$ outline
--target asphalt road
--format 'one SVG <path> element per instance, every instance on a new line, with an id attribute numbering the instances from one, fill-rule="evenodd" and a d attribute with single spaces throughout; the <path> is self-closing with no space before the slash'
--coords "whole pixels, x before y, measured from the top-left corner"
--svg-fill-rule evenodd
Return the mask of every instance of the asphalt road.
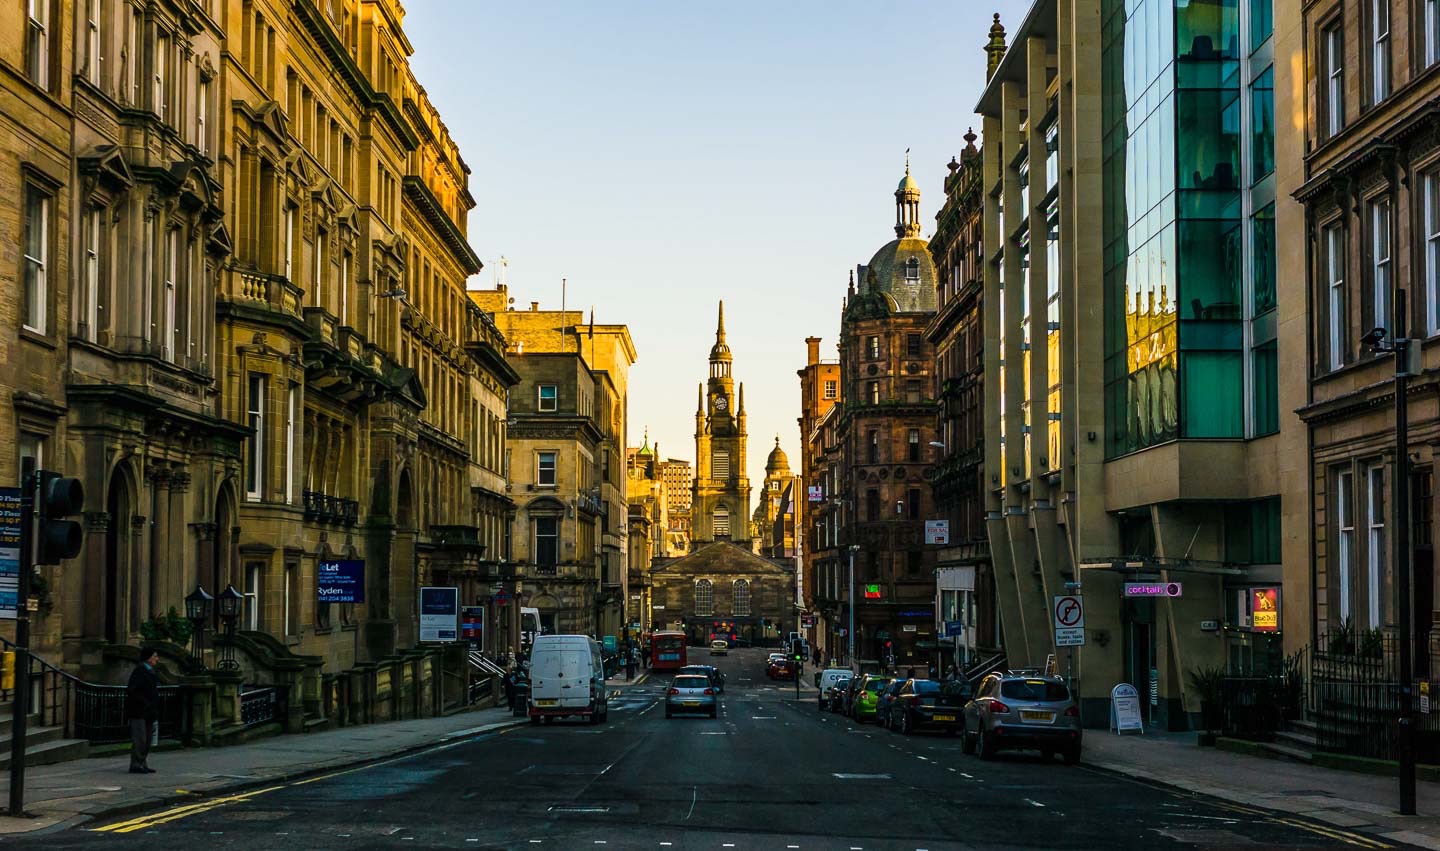
<path id="1" fill-rule="evenodd" d="M 931 733 L 907 737 L 818 711 L 813 690 L 766 681 L 757 649 L 712 660 L 699 649 L 691 661 L 717 662 L 729 677 L 719 719 L 663 716 L 664 677 L 656 675 L 612 700 L 609 722 L 597 728 L 576 722 L 521 726 L 363 767 L 19 841 L 48 849 L 77 848 L 356 848 L 657 849 L 836 849 L 848 851 L 1035 848 L 1048 849 L 1386 846 L 1334 828 L 1146 785 L 1080 766 L 1070 767 L 1029 754 L 1004 754 L 994 763 L 961 754 L 958 740 Z"/>

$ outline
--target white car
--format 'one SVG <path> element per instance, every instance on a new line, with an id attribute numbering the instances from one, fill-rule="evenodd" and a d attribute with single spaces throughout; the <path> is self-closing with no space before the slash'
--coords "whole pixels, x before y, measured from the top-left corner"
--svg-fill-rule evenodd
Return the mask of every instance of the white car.
<path id="1" fill-rule="evenodd" d="M 727 641 L 723 639 L 716 639 L 710 643 L 710 655 L 714 656 L 721 655 L 727 655 L 729 646 Z"/>

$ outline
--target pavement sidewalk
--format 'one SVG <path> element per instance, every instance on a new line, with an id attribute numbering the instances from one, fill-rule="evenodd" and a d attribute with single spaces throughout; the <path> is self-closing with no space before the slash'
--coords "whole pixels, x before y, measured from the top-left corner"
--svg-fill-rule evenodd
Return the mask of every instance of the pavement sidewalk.
<path id="1" fill-rule="evenodd" d="M 306 734 L 276 736 L 226 748 L 196 748 L 151 752 L 150 764 L 158 773 L 147 775 L 129 774 L 128 754 L 93 758 L 48 766 L 26 768 L 26 809 L 36 818 L 24 819 L 0 816 L 0 835 L 31 833 L 59 826 L 70 826 L 114 814 L 158 806 L 199 795 L 207 797 L 328 769 L 342 768 L 529 722 L 504 708 L 488 708 L 439 717 L 349 727 Z M 0 778 L 0 800 L 9 793 L 7 774 Z"/>
<path id="2" fill-rule="evenodd" d="M 1397 779 L 1312 766 L 1292 761 L 1237 754 L 1197 745 L 1195 733 L 1168 733 L 1120 736 L 1104 731 L 1087 731 L 1084 742 L 1084 762 L 1091 766 L 1237 803 L 1300 815 L 1350 830 L 1424 848 L 1440 849 L 1440 782 L 1417 782 L 1417 816 L 1399 816 Z"/>

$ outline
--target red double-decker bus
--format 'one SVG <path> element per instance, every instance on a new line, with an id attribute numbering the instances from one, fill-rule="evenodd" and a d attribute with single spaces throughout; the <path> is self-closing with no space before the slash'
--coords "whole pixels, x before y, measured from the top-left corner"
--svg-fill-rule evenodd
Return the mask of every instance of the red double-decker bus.
<path id="1" fill-rule="evenodd" d="M 687 664 L 686 649 L 686 634 L 678 631 L 657 631 L 651 635 L 651 669 L 655 671 L 676 670 Z"/>

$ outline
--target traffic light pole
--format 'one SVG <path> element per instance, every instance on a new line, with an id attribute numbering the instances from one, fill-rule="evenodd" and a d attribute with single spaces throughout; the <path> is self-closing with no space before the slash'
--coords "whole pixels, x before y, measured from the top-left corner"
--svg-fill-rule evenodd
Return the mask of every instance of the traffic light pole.
<path id="1" fill-rule="evenodd" d="M 39 539 L 40 512 L 36 508 L 41 505 L 40 492 L 42 478 L 37 470 L 22 486 L 21 513 L 22 525 L 18 580 L 17 584 L 14 687 L 12 703 L 13 714 L 11 742 L 8 816 L 24 818 L 25 750 L 26 746 L 30 664 L 28 652 L 29 630 L 28 598 L 34 561 L 34 550 Z"/>

